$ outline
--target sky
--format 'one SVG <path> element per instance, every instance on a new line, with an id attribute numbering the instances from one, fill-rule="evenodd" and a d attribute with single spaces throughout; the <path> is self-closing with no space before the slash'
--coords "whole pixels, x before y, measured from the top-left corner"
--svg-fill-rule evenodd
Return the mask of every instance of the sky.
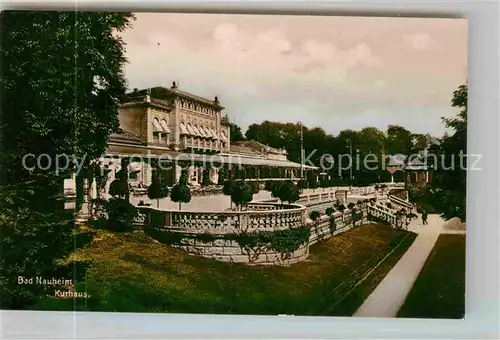
<path id="1" fill-rule="evenodd" d="M 119 34 L 126 43 L 126 55 L 128 59 L 125 69 L 129 89 L 171 85 L 176 80 L 180 89 L 211 99 L 217 96 L 230 119 L 245 130 L 251 124 L 268 120 L 286 122 L 301 122 L 309 128 L 321 127 L 328 133 L 335 134 L 345 129 L 361 129 L 370 125 L 386 131 L 388 124 L 400 125 L 416 133 L 430 133 L 438 137 L 446 131 L 440 117 L 454 116 L 459 111 L 449 106 L 453 91 L 467 79 L 467 21 L 463 19 L 391 18 L 254 15 L 137 13 L 131 28 Z"/>

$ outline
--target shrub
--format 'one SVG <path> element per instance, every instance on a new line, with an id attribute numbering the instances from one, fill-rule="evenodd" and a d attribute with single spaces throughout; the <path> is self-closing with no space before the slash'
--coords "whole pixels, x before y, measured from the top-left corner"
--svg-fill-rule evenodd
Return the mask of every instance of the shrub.
<path id="1" fill-rule="evenodd" d="M 328 179 L 324 179 L 320 181 L 320 187 L 323 188 L 328 188 L 330 185 L 330 181 Z"/>
<path id="2" fill-rule="evenodd" d="M 131 203 L 124 199 L 120 198 L 111 198 L 106 205 L 106 211 L 107 215 L 106 228 L 110 230 L 121 232 L 122 231 L 128 231 L 133 229 L 133 223 L 135 218 L 138 217 L 138 211 Z"/>
<path id="3" fill-rule="evenodd" d="M 311 220 L 313 220 L 315 222 L 318 220 L 321 215 L 319 211 L 313 210 L 315 211 L 310 212 L 309 216 Z"/>
<path id="4" fill-rule="evenodd" d="M 355 207 L 355 204 L 351 202 L 351 203 L 348 204 L 347 208 L 351 210 Z"/>
<path id="5" fill-rule="evenodd" d="M 187 184 L 187 172 L 188 171 L 184 170 L 180 177 L 178 183 L 172 188 L 171 197 L 171 201 L 179 203 L 179 210 L 181 210 L 181 207 L 182 203 L 189 203 L 191 200 L 191 193 L 189 188 Z"/>
<path id="6" fill-rule="evenodd" d="M 266 181 L 265 184 L 264 188 L 267 192 L 268 191 L 272 192 L 274 186 L 274 182 L 272 181 Z"/>
<path id="7" fill-rule="evenodd" d="M 332 216 L 334 212 L 334 208 L 330 207 L 327 207 L 325 211 L 326 215 L 331 216 Z"/>
<path id="8" fill-rule="evenodd" d="M 336 219 L 334 215 L 331 215 L 329 218 L 329 229 L 332 234 L 336 231 L 336 227 L 337 227 L 336 223 Z"/>
<path id="9" fill-rule="evenodd" d="M 90 202 L 91 206 L 91 219 L 95 220 L 99 220 L 107 218 L 106 217 L 106 207 L 107 201 L 103 199 L 99 198 L 95 199 Z"/>
<path id="10" fill-rule="evenodd" d="M 226 170 L 224 168 L 220 168 L 218 174 L 218 185 L 223 185 L 225 183 L 226 179 Z"/>
<path id="11" fill-rule="evenodd" d="M 124 181 L 120 179 L 115 179 L 115 180 L 111 182 L 109 189 L 109 193 L 111 196 L 118 197 L 125 197 L 129 190 L 128 185 L 125 180 Z"/>
<path id="12" fill-rule="evenodd" d="M 230 197 L 230 206 L 232 209 L 232 202 L 233 204 L 232 196 L 234 185 L 234 183 L 230 180 L 226 180 L 223 184 L 223 194 Z"/>
<path id="13" fill-rule="evenodd" d="M 278 192 L 278 196 L 282 203 L 284 202 L 293 203 L 299 200 L 300 197 L 298 187 L 291 181 L 285 181 L 287 182 L 283 182 L 279 188 Z"/>
<path id="14" fill-rule="evenodd" d="M 203 168 L 202 175 L 202 185 L 205 186 L 211 185 L 212 183 L 210 179 L 210 172 L 208 168 Z"/>
<path id="15" fill-rule="evenodd" d="M 297 184 L 298 189 L 301 191 L 306 188 L 307 188 L 307 181 L 302 179 L 298 181 Z"/>
<path id="16" fill-rule="evenodd" d="M 258 194 L 260 191 L 260 184 L 256 181 L 251 181 L 253 182 L 249 182 L 250 187 L 251 186 L 253 194 Z"/>
<path id="17" fill-rule="evenodd" d="M 167 186 L 163 183 L 162 183 L 159 175 L 158 170 L 154 170 L 152 176 L 152 182 L 150 186 L 148 188 L 147 195 L 148 193 L 148 198 L 153 199 L 157 199 L 157 208 L 159 208 L 159 202 L 161 198 L 164 198 L 168 196 L 169 190 Z"/>
<path id="18" fill-rule="evenodd" d="M 282 183 L 283 182 L 273 182 L 271 190 L 271 193 L 272 197 L 277 198 L 279 198 L 280 194 L 280 190 Z"/>
<path id="19" fill-rule="evenodd" d="M 240 180 L 240 181 L 236 182 L 233 188 L 231 196 L 232 200 L 240 209 L 241 210 L 243 206 L 252 201 L 253 197 L 253 191 L 250 185 L 244 181 Z"/>

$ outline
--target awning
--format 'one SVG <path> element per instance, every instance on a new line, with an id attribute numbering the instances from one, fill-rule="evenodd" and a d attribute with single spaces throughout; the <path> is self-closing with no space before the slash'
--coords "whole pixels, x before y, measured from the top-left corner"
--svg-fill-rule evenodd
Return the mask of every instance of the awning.
<path id="1" fill-rule="evenodd" d="M 192 125 L 189 123 L 187 123 L 186 128 L 188 132 L 188 134 L 192 135 L 196 135 L 195 131 L 193 129 Z"/>
<path id="2" fill-rule="evenodd" d="M 227 137 L 224 132 L 221 132 L 220 137 L 221 141 L 223 142 L 227 142 Z"/>
<path id="3" fill-rule="evenodd" d="M 183 122 L 181 122 L 180 125 L 180 134 L 183 135 L 188 135 L 189 133 L 186 127 L 186 124 Z"/>
<path id="4" fill-rule="evenodd" d="M 200 131 L 197 126 L 198 125 L 193 125 L 192 127 L 195 135 L 198 136 L 199 136 L 203 137 L 202 133 Z"/>
<path id="5" fill-rule="evenodd" d="M 197 126 L 198 129 L 200 133 L 200 137 L 201 136 L 205 138 L 208 137 L 206 133 L 204 128 L 200 125 L 201 126 Z"/>
<path id="6" fill-rule="evenodd" d="M 214 139 L 219 139 L 217 132 L 215 129 L 211 129 L 212 135 Z"/>
<path id="7" fill-rule="evenodd" d="M 160 124 L 163 129 L 163 132 L 171 134 L 171 131 L 169 127 L 168 126 L 167 122 L 165 120 L 161 120 Z"/>
<path id="8" fill-rule="evenodd" d="M 158 120 L 158 119 L 155 118 L 153 121 L 153 131 L 156 132 L 163 132 L 163 129 Z"/>

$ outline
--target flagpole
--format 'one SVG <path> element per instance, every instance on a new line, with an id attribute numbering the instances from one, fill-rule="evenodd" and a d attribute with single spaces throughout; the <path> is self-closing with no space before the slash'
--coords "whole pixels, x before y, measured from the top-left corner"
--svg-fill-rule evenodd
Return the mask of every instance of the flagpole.
<path id="1" fill-rule="evenodd" d="M 157 75 L 160 75 L 160 57 L 159 59 L 160 53 L 159 54 L 160 50 L 160 44 L 161 43 L 157 42 L 157 50 L 158 54 L 157 65 Z"/>

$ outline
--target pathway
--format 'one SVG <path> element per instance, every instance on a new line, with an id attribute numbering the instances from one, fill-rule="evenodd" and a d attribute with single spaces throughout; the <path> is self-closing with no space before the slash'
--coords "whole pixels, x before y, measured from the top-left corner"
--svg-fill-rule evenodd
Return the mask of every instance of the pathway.
<path id="1" fill-rule="evenodd" d="M 420 218 L 412 221 L 408 229 L 418 234 L 414 242 L 402 257 L 356 312 L 353 316 L 368 317 L 396 317 L 397 313 L 403 304 L 406 298 L 433 248 L 435 243 L 443 228 L 444 220 L 437 215 L 428 215 L 428 225 L 423 226 Z"/>

